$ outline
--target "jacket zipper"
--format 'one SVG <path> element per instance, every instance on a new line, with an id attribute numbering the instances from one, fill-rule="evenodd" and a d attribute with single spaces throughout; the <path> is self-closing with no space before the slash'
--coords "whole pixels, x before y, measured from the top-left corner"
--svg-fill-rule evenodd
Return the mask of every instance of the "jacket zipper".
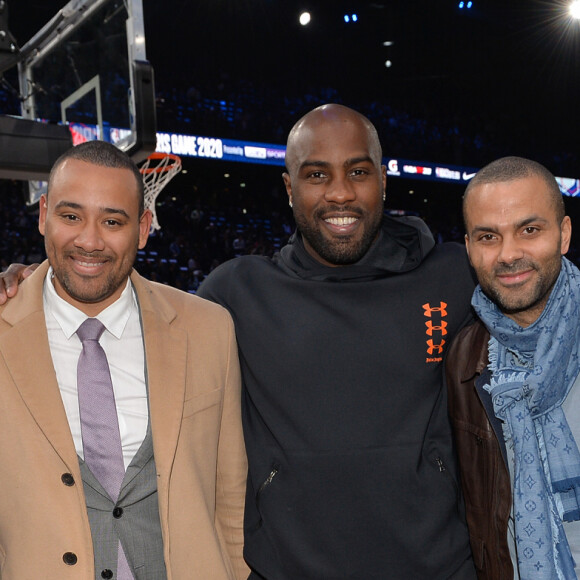
<path id="1" fill-rule="evenodd" d="M 259 508 L 260 504 L 260 499 L 263 492 L 272 482 L 272 481 L 278 472 L 279 468 L 277 466 L 273 466 L 271 471 L 267 478 L 261 484 L 256 495 L 256 508 L 260 514 L 260 518 L 257 524 L 256 528 L 261 528 L 263 521 Z"/>
<path id="2" fill-rule="evenodd" d="M 270 485 L 273 479 L 276 475 L 278 472 L 278 467 L 274 466 L 271 471 L 269 475 L 266 479 L 261 485 L 258 490 L 257 496 L 257 500 L 259 500 L 259 498 L 262 493 L 267 486 Z"/>
<path id="3" fill-rule="evenodd" d="M 459 500 L 460 495 L 460 491 L 456 481 L 454 479 L 448 472 L 446 467 L 443 461 L 440 457 L 436 457 L 435 462 L 437 463 L 438 469 L 440 473 L 446 473 L 445 477 L 449 478 L 452 484 L 458 498 Z"/>

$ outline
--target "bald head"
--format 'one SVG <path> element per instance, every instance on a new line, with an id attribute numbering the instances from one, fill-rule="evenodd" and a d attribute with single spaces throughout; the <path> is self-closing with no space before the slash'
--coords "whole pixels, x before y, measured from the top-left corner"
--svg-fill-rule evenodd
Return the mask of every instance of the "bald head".
<path id="1" fill-rule="evenodd" d="M 380 168 L 382 159 L 382 151 L 377 131 L 369 119 L 360 113 L 348 107 L 337 104 L 327 104 L 316 108 L 305 115 L 294 125 L 288 136 L 285 163 L 288 172 L 292 175 L 297 169 L 298 150 L 302 147 L 304 143 L 320 137 L 322 127 L 332 127 L 339 133 L 342 126 L 347 131 L 354 126 L 362 127 L 367 136 L 369 152 L 375 165 Z"/>

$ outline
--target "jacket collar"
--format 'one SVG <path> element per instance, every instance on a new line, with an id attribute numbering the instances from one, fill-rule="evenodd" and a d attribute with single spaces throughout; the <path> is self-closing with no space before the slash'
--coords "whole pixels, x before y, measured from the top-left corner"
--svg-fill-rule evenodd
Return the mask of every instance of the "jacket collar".
<path id="1" fill-rule="evenodd" d="M 481 321 L 477 320 L 471 326 L 467 328 L 462 338 L 466 343 L 471 345 L 463 364 L 460 375 L 461 377 L 461 382 L 467 382 L 482 374 L 486 370 L 488 362 L 488 349 L 489 333 Z"/>
<path id="2" fill-rule="evenodd" d="M 393 218 L 385 214 L 379 235 L 365 256 L 355 264 L 337 267 L 331 267 L 321 264 L 306 251 L 301 234 L 297 231 L 274 259 L 277 264 L 291 275 L 306 279 L 322 281 L 365 281 L 410 271 L 418 267 L 435 245 L 434 238 L 426 225 L 422 220 L 412 217 Z"/>

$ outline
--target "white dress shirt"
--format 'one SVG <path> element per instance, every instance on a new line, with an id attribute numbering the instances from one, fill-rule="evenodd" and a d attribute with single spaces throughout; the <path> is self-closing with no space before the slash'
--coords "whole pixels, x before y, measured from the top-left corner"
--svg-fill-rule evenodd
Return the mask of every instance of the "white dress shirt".
<path id="1" fill-rule="evenodd" d="M 106 354 L 110 369 L 117 410 L 125 469 L 129 465 L 145 438 L 148 424 L 148 405 L 145 378 L 145 358 L 139 308 L 130 279 L 119 299 L 100 313 L 97 318 L 106 328 L 99 341 Z M 45 280 L 43 295 L 45 316 L 51 353 L 62 398 L 77 453 L 84 460 L 77 389 L 77 362 L 83 346 L 75 332 L 88 316 L 58 296 L 52 282 L 53 272 L 51 267 Z"/>

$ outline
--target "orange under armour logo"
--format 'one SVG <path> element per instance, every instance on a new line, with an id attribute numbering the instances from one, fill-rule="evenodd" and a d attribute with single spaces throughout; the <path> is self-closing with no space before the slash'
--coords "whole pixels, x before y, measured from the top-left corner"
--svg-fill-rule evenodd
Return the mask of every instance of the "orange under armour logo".
<path id="1" fill-rule="evenodd" d="M 446 307 L 447 309 L 447 303 L 441 301 L 439 307 L 431 307 L 429 303 L 427 303 L 422 306 L 425 312 L 424 313 L 426 317 L 431 317 L 433 312 L 440 312 L 441 318 L 447 315 Z"/>
<path id="2" fill-rule="evenodd" d="M 443 347 L 447 341 L 443 340 L 438 344 L 434 344 L 433 340 L 431 339 L 430 339 L 426 341 L 427 345 L 428 345 L 427 352 L 431 356 L 436 350 L 438 354 L 442 354 L 443 350 Z"/>
<path id="3" fill-rule="evenodd" d="M 440 325 L 434 325 L 432 321 L 428 321 L 424 323 L 427 327 L 426 333 L 430 336 L 433 336 L 433 331 L 441 331 L 442 336 L 447 334 L 446 326 L 447 328 L 447 322 L 445 321 L 441 321 Z"/>
<path id="4" fill-rule="evenodd" d="M 427 336 L 432 337 L 426 341 L 428 357 L 426 359 L 426 363 L 438 363 L 442 361 L 443 348 L 446 342 L 442 337 L 448 334 L 447 328 L 448 324 L 444 319 L 447 315 L 447 306 L 449 305 L 441 300 L 439 306 L 433 306 L 429 303 L 423 304 L 424 316 L 432 319 L 425 322 Z"/>

